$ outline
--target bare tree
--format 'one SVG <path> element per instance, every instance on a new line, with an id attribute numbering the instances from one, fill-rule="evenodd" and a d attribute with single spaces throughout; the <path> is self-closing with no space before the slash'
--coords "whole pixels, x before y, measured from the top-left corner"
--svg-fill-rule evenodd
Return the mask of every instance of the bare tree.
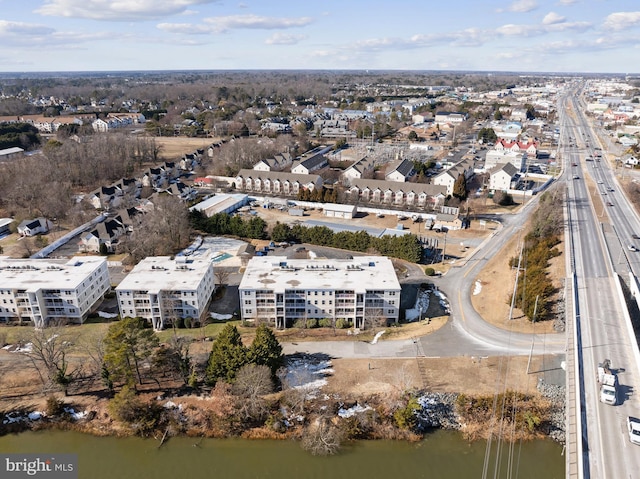
<path id="1" fill-rule="evenodd" d="M 343 438 L 340 430 L 328 417 L 319 416 L 316 421 L 307 427 L 304 432 L 302 442 L 302 447 L 313 455 L 331 455 L 335 454 L 340 450 Z"/>
<path id="2" fill-rule="evenodd" d="M 231 271 L 226 268 L 218 267 L 215 271 L 215 277 L 219 286 L 223 286 L 227 283 L 231 273 Z"/>
<path id="3" fill-rule="evenodd" d="M 79 369 L 69 370 L 69 364 L 67 360 L 67 355 L 74 345 L 69 341 L 69 335 L 67 330 L 57 326 L 44 328 L 35 328 L 26 333 L 22 340 L 24 344 L 29 346 L 24 348 L 24 353 L 29 359 L 33 368 L 37 372 L 44 389 L 46 390 L 54 386 L 60 387 L 66 396 L 70 384 L 79 372 Z"/>
<path id="4" fill-rule="evenodd" d="M 265 399 L 264 396 L 273 392 L 274 388 L 270 368 L 265 365 L 247 364 L 237 372 L 235 381 L 232 388 L 233 393 L 240 397 L 239 411 L 246 419 L 260 420 L 264 418 L 268 411 L 268 403 Z"/>
<path id="5" fill-rule="evenodd" d="M 363 325 L 362 329 L 374 329 L 380 327 L 385 327 L 387 324 L 387 317 L 383 315 L 383 308 L 367 308 L 365 316 L 363 319 Z"/>

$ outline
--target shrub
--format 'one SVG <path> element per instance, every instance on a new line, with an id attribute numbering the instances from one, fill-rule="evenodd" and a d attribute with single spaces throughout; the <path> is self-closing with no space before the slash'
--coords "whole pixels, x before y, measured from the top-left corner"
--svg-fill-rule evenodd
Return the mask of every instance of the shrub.
<path id="1" fill-rule="evenodd" d="M 309 319 L 307 319 L 306 323 L 306 327 L 309 329 L 318 327 L 318 323 L 317 319 L 313 318 Z"/>
<path id="2" fill-rule="evenodd" d="M 348 319 L 342 318 L 338 318 L 335 323 L 335 327 L 338 329 L 345 329 L 349 327 L 350 327 L 350 322 Z"/>
<path id="3" fill-rule="evenodd" d="M 320 319 L 318 323 L 319 327 L 326 328 L 331 328 L 333 323 L 331 319 L 329 318 L 322 318 L 324 319 Z"/>
<path id="4" fill-rule="evenodd" d="M 52 395 L 47 398 L 46 403 L 46 407 L 45 411 L 47 416 L 52 417 L 60 415 L 64 413 L 65 403 L 61 400 Z"/>
<path id="5" fill-rule="evenodd" d="M 425 272 L 424 270 L 426 276 L 432 276 L 436 273 L 435 272 L 434 268 L 430 267 L 425 268 Z"/>
<path id="6" fill-rule="evenodd" d="M 304 319 L 299 319 L 294 322 L 294 327 L 302 329 L 305 328 L 306 324 Z"/>
<path id="7" fill-rule="evenodd" d="M 145 435 L 153 430 L 159 422 L 162 410 L 161 406 L 154 402 L 147 403 L 140 399 L 130 387 L 124 386 L 120 392 L 116 394 L 110 402 L 108 406 L 110 413 L 118 420 L 132 426 L 135 431 Z"/>
<path id="8" fill-rule="evenodd" d="M 395 411 L 393 416 L 397 426 L 402 429 L 410 430 L 414 429 L 417 423 L 417 418 L 416 414 L 421 408 L 416 398 L 412 397 L 408 402 L 406 406 Z"/>

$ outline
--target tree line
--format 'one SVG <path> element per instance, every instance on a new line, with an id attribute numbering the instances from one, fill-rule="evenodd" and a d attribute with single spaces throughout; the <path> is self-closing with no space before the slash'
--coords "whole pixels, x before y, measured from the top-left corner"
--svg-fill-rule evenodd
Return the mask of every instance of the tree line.
<path id="1" fill-rule="evenodd" d="M 265 239 L 267 235 L 266 232 L 267 223 L 261 218 L 255 216 L 245 219 L 237 215 L 232 216 L 226 213 L 219 213 L 212 216 L 208 217 L 201 211 L 194 210 L 189 212 L 189 222 L 194 229 L 213 235 L 231 235 L 245 238 L 260 239 Z"/>
<path id="2" fill-rule="evenodd" d="M 38 134 L 38 130 L 32 125 L 25 123 L 9 123 L 7 124 L 0 124 L 0 150 L 15 147 L 19 147 L 25 150 L 30 150 L 40 145 L 40 138 Z"/>
<path id="3" fill-rule="evenodd" d="M 509 263 L 512 268 L 520 267 L 515 294 L 510 296 L 509 302 L 515 300 L 515 306 L 521 309 L 530 321 L 535 321 L 551 319 L 553 311 L 553 299 L 556 289 L 548 273 L 549 261 L 553 258 L 560 255 L 560 251 L 556 247 L 560 242 L 563 225 L 562 196 L 557 188 L 552 192 L 546 192 L 540 198 L 538 207 L 532 216 L 532 224 L 530 230 L 524 239 L 522 254 L 522 259 L 515 257 L 510 258 Z"/>
<path id="4" fill-rule="evenodd" d="M 355 232 L 343 231 L 335 233 L 327 227 L 323 226 L 308 227 L 297 224 L 293 226 L 279 222 L 275 224 L 269 236 L 266 231 L 266 222 L 257 216 L 245 220 L 239 216 L 231 216 L 225 213 L 219 213 L 207 218 L 203 212 L 193 210 L 189 214 L 189 220 L 192 227 L 197 230 L 214 235 L 231 235 L 255 239 L 264 239 L 269 238 L 275 242 L 284 242 L 307 243 L 322 246 L 327 246 L 361 252 L 370 252 L 406 260 L 415 263 L 419 262 L 422 257 L 422 246 L 416 235 L 410 234 L 398 236 L 387 235 L 380 237 L 373 237 L 363 230 Z"/>
<path id="5" fill-rule="evenodd" d="M 306 227 L 298 224 L 291 226 L 279 222 L 272 228 L 271 239 L 275 242 L 288 242 L 307 243 L 322 246 L 327 246 L 359 252 L 374 252 L 378 254 L 406 260 L 417 264 L 422 259 L 422 246 L 416 235 L 410 234 L 397 236 L 387 235 L 380 237 L 375 237 L 362 230 L 356 232 L 344 231 L 335 233 L 327 227 L 323 226 Z"/>

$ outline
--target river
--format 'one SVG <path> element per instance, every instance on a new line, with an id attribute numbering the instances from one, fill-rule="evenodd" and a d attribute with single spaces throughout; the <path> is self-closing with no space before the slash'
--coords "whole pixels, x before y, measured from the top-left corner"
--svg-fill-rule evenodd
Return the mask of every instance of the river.
<path id="1" fill-rule="evenodd" d="M 303 451 L 297 442 L 267 440 L 172 438 L 159 448 L 156 440 L 133 438 L 97 437 L 73 432 L 51 431 L 28 432 L 0 437 L 0 451 L 28 453 L 77 453 L 79 458 L 79 477 L 83 479 L 197 479 L 201 478 L 266 479 L 307 479 L 311 478 L 350 479 L 404 478 L 473 479 L 482 478 L 486 444 L 483 440 L 469 444 L 456 432 L 439 430 L 429 434 L 421 443 L 409 443 L 397 441 L 361 441 L 348 445 L 340 454 L 330 457 L 314 457 Z M 500 467 L 496 469 L 496 441 L 492 443 L 492 457 L 485 476 L 489 478 L 552 479 L 563 479 L 565 459 L 560 445 L 549 440 L 514 444 L 511 452 L 508 444 L 502 444 Z"/>

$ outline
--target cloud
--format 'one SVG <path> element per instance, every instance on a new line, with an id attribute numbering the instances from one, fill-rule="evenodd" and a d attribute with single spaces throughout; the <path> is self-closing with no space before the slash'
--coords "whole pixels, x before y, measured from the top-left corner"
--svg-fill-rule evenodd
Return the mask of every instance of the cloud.
<path id="1" fill-rule="evenodd" d="M 515 0 L 507 9 L 512 12 L 517 12 L 524 13 L 529 12 L 537 8 L 539 6 L 535 0 Z"/>
<path id="2" fill-rule="evenodd" d="M 180 23 L 159 23 L 156 28 L 172 33 L 193 34 L 213 34 L 224 33 L 230 30 L 237 29 L 263 29 L 263 30 L 291 28 L 308 25 L 312 21 L 309 17 L 293 18 L 282 18 L 262 17 L 254 15 L 239 15 L 235 16 L 213 17 L 203 19 L 204 24 Z"/>
<path id="3" fill-rule="evenodd" d="M 528 25 L 506 24 L 495 29 L 495 33 L 505 36 L 515 36 L 528 37 L 570 30 L 579 31 L 586 31 L 593 26 L 587 22 L 565 22 L 560 20 L 556 23 L 544 23 L 543 19 L 543 24 L 537 25 Z M 549 16 L 548 14 L 545 19 Z"/>
<path id="4" fill-rule="evenodd" d="M 113 33 L 109 32 L 94 32 L 88 33 L 66 32 L 59 32 L 52 28 L 42 25 L 0 20 L 0 37 L 5 47 L 9 46 L 40 50 L 52 47 L 58 48 L 63 47 L 67 49 L 87 49 L 86 42 L 103 40 L 113 38 Z"/>
<path id="5" fill-rule="evenodd" d="M 571 5 L 577 2 L 577 0 L 561 0 L 558 2 L 562 5 Z"/>
<path id="6" fill-rule="evenodd" d="M 610 30 L 618 31 L 630 28 L 640 24 L 640 12 L 617 12 L 611 14 L 606 17 L 604 23 L 604 27 Z"/>
<path id="7" fill-rule="evenodd" d="M 203 4 L 218 3 L 219 0 L 46 0 L 45 4 L 34 11 L 42 15 L 62 17 L 81 18 L 109 21 L 141 21 L 160 18 L 185 12 L 190 6 Z"/>
<path id="8" fill-rule="evenodd" d="M 299 43 L 299 42 L 307 37 L 304 35 L 295 35 L 279 33 L 276 33 L 264 41 L 265 43 L 271 45 L 291 45 Z"/>
<path id="9" fill-rule="evenodd" d="M 225 16 L 206 18 L 205 22 L 214 26 L 215 31 L 219 33 L 234 29 L 282 29 L 306 26 L 312 22 L 311 17 L 288 18 L 266 17 L 255 15 L 233 15 L 231 16 Z"/>
<path id="10" fill-rule="evenodd" d="M 543 18 L 542 23 L 544 25 L 550 25 L 565 22 L 566 18 L 554 12 L 550 12 Z"/>
<path id="11" fill-rule="evenodd" d="M 21 22 L 13 22 L 2 20 L 0 20 L 0 37 L 15 35 L 46 35 L 54 33 L 54 29 L 43 25 L 23 23 Z"/>

